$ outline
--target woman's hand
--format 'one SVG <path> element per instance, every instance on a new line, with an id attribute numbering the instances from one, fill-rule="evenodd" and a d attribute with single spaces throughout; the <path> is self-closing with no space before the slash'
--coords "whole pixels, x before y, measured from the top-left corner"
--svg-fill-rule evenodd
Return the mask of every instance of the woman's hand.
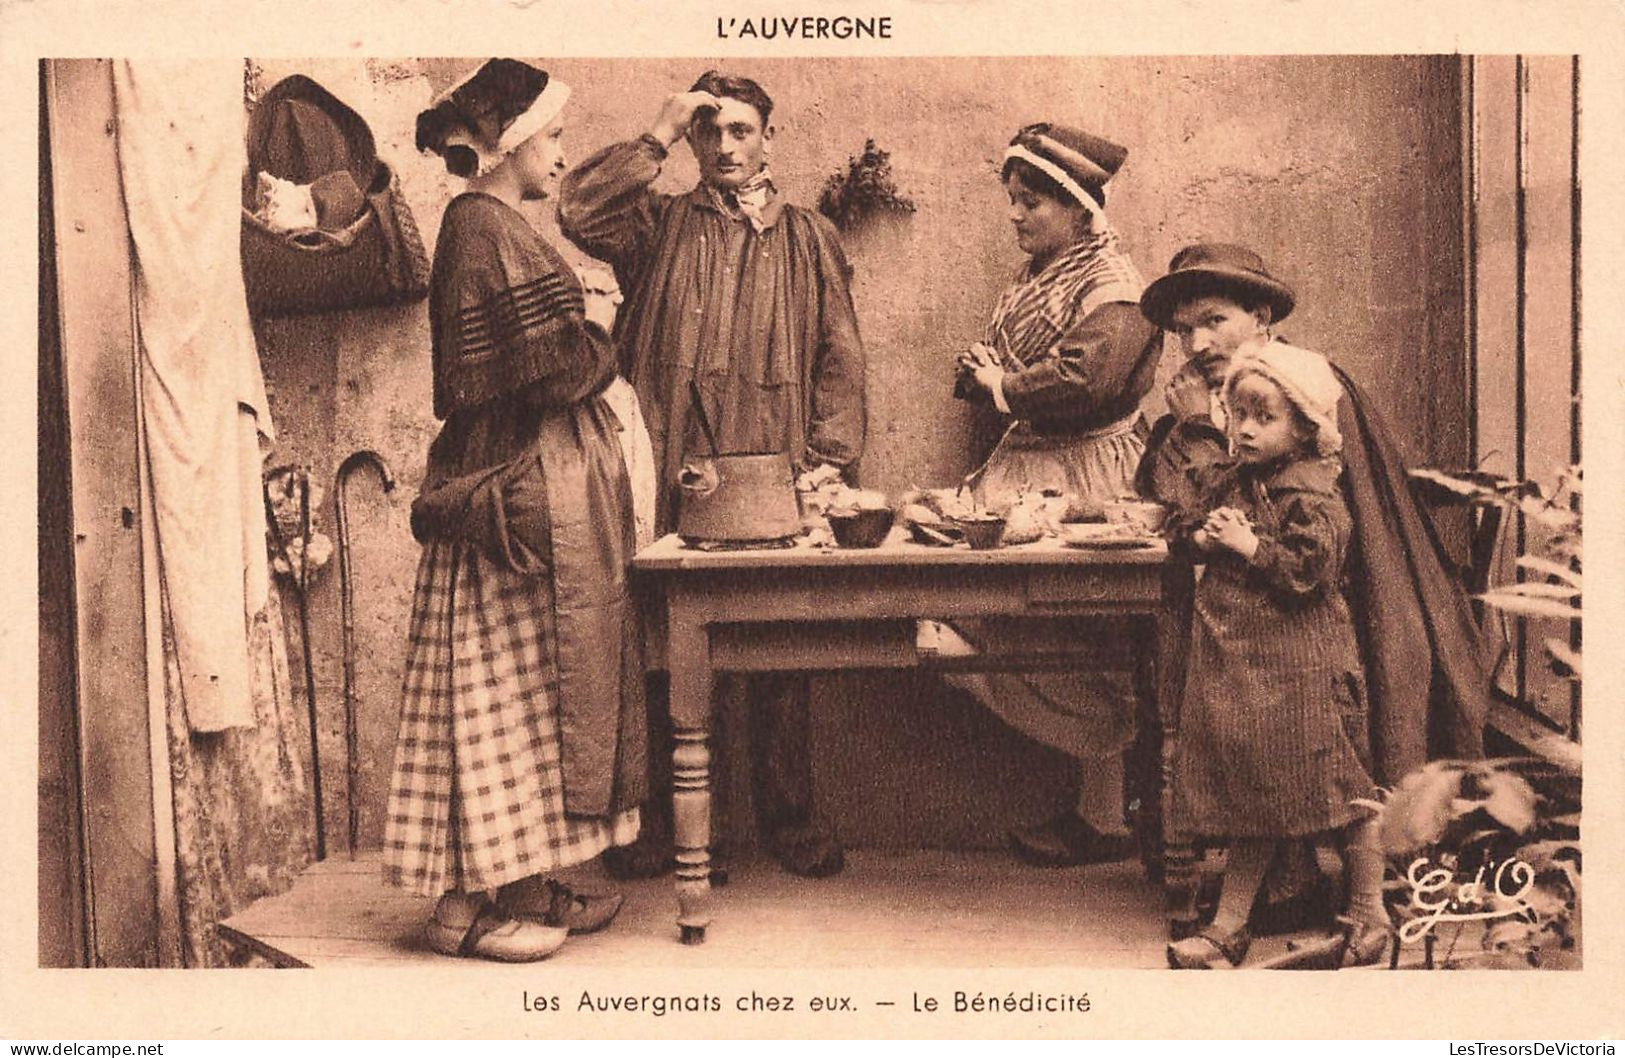
<path id="1" fill-rule="evenodd" d="M 998 391 L 1001 386 L 1005 371 L 1001 368 L 994 365 L 977 369 L 970 374 L 977 386 L 987 391 L 990 395 Z"/>
<path id="2" fill-rule="evenodd" d="M 991 394 L 1002 379 L 1005 373 L 999 362 L 998 354 L 990 347 L 982 343 L 975 343 L 957 357 L 957 364 L 961 375 L 973 382 L 975 386 Z"/>
<path id="3" fill-rule="evenodd" d="M 696 111 L 702 108 L 720 109 L 721 104 L 717 97 L 706 91 L 691 91 L 674 94 L 666 100 L 661 111 L 649 129 L 649 134 L 668 148 L 684 136 L 692 123 Z"/>
<path id="4" fill-rule="evenodd" d="M 957 356 L 957 363 L 961 370 L 968 372 L 973 372 L 979 368 L 1000 366 L 1000 361 L 996 352 L 990 347 L 983 343 L 974 343 Z"/>
<path id="5" fill-rule="evenodd" d="M 1244 512 L 1232 507 L 1222 507 L 1211 512 L 1203 526 L 1193 537 L 1206 536 L 1205 546 L 1209 549 L 1227 549 L 1250 561 L 1258 549 L 1259 541 L 1249 519 Z"/>
<path id="6" fill-rule="evenodd" d="M 618 308 L 623 303 L 623 297 L 613 273 L 608 269 L 597 264 L 579 269 L 577 274 L 583 290 L 584 311 L 587 321 L 597 323 L 607 334 L 612 331 Z"/>
<path id="7" fill-rule="evenodd" d="M 1005 373 L 1002 368 L 995 366 L 970 367 L 962 362 L 960 370 L 961 377 L 967 379 L 974 387 L 985 392 L 989 395 L 993 394 L 1001 384 Z"/>
<path id="8" fill-rule="evenodd" d="M 1212 390 L 1204 374 L 1191 362 L 1187 362 L 1173 377 L 1165 387 L 1164 396 L 1169 409 L 1176 419 L 1183 420 L 1212 415 Z"/>
<path id="9" fill-rule="evenodd" d="M 963 359 L 967 357 L 976 364 L 982 366 L 1000 366 L 1000 358 L 997 352 L 990 346 L 985 343 L 978 342 L 971 345 L 961 357 Z"/>
<path id="10" fill-rule="evenodd" d="M 606 334 L 612 333 L 618 307 L 622 299 L 618 292 L 612 294 L 598 291 L 586 291 L 584 295 L 584 315 L 588 322 L 594 323 L 603 329 Z"/>

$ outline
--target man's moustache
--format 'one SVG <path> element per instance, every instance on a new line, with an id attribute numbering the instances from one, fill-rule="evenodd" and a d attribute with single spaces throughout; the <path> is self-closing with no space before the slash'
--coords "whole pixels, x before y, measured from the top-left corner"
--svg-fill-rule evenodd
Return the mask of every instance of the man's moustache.
<path id="1" fill-rule="evenodd" d="M 1196 359 L 1196 368 L 1200 373 L 1211 381 L 1216 377 L 1222 377 L 1229 364 L 1229 356 L 1224 354 L 1205 354 Z"/>

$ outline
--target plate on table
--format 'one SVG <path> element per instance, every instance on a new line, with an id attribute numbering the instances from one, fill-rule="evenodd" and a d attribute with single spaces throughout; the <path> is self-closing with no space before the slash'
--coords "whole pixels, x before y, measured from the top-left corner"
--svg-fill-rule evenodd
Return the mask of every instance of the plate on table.
<path id="1" fill-rule="evenodd" d="M 927 524 L 907 519 L 905 523 L 912 539 L 917 543 L 929 546 L 950 547 L 963 541 L 963 532 L 959 528 L 948 523 Z"/>
<path id="2" fill-rule="evenodd" d="M 1161 539 L 1156 535 L 1132 525 L 1117 523 L 1067 523 L 1063 528 L 1062 544 L 1069 547 L 1094 550 L 1135 549 L 1153 546 Z"/>

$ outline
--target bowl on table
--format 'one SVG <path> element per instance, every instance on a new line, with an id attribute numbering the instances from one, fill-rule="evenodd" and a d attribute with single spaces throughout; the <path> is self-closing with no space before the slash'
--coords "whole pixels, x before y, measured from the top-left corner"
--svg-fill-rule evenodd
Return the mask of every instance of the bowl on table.
<path id="1" fill-rule="evenodd" d="M 894 512 L 890 507 L 878 508 L 831 510 L 825 516 L 831 528 L 837 545 L 844 548 L 871 548 L 879 546 L 886 538 L 893 524 Z"/>
<path id="2" fill-rule="evenodd" d="M 991 550 L 1001 546 L 1006 526 L 1006 519 L 1000 516 L 988 514 L 980 514 L 957 517 L 952 523 L 962 532 L 966 541 L 973 550 Z"/>
<path id="3" fill-rule="evenodd" d="M 1148 533 L 1156 533 L 1160 531 L 1166 518 L 1167 510 L 1163 505 L 1155 502 L 1135 499 L 1125 499 L 1104 503 L 1104 511 L 1105 521 L 1109 524 L 1135 528 Z"/>

